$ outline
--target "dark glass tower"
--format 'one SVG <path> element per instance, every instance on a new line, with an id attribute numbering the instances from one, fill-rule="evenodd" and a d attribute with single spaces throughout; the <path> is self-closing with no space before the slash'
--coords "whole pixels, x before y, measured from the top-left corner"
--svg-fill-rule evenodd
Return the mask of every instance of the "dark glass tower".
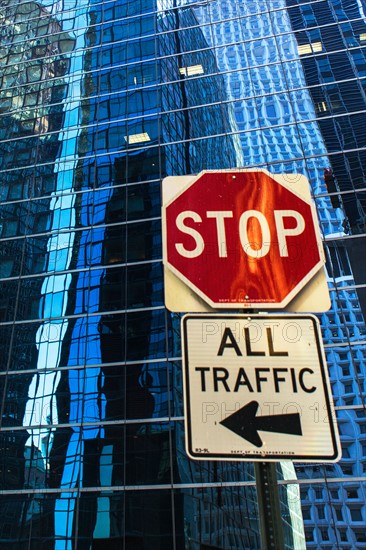
<path id="1" fill-rule="evenodd" d="M 364 232 L 366 216 L 365 173 L 365 138 L 363 130 L 365 119 L 365 92 L 363 78 L 366 74 L 366 58 L 364 49 L 366 22 L 361 16 L 360 7 L 357 3 L 349 1 L 316 3 L 306 6 L 296 0 L 288 0 L 289 14 L 296 38 L 307 84 L 319 118 L 319 126 L 330 156 L 331 170 L 336 181 L 331 192 L 336 193 L 337 189 L 343 193 L 337 199 L 342 201 L 349 225 L 353 233 Z M 325 173 L 325 179 L 332 185 L 332 179 Z M 335 197 L 333 206 L 337 206 Z"/>
<path id="2" fill-rule="evenodd" d="M 55 187 L 56 178 L 53 163 L 57 157 L 59 145 L 58 137 L 62 124 L 62 101 L 66 94 L 65 75 L 68 69 L 67 53 L 72 48 L 73 40 L 50 14 L 37 3 L 18 4 L 14 2 L 2 2 L 0 37 L 1 51 L 0 134 L 1 195 L 2 199 L 0 229 L 1 236 L 0 253 L 0 314 L 2 324 L 0 336 L 2 374 L 0 384 L 2 398 L 0 447 L 1 451 L 1 490 L 21 490 L 26 487 L 32 490 L 45 484 L 45 468 L 41 451 L 31 443 L 24 447 L 29 435 L 23 426 L 29 387 L 32 379 L 31 371 L 37 367 L 37 325 L 22 322 L 38 316 L 42 279 L 37 276 L 44 268 L 47 252 L 47 238 L 45 234 L 50 225 L 51 194 Z M 3 519 L 2 539 L 11 541 L 25 535 L 23 529 L 30 516 L 22 497 L 9 498 L 0 496 Z M 40 516 L 38 501 L 31 504 L 34 517 Z"/>
<path id="3" fill-rule="evenodd" d="M 327 260 L 326 268 L 332 305 L 330 311 L 320 316 L 343 452 L 342 461 L 336 465 L 296 465 L 296 473 L 287 471 L 288 478 L 299 478 L 307 548 L 362 548 L 365 544 L 363 524 L 366 520 L 366 511 L 363 478 L 366 466 L 365 443 L 365 288 L 366 266 L 364 254 L 365 232 L 363 223 L 364 171 L 362 159 L 365 152 L 363 127 L 365 122 L 364 76 L 361 69 L 365 53 L 365 14 L 360 2 L 338 1 L 293 1 L 277 0 L 239 3 L 223 0 L 219 3 L 196 7 L 196 12 L 207 40 L 212 45 L 225 81 L 227 95 L 231 100 L 244 153 L 245 166 L 266 167 L 273 173 L 299 172 L 307 175 L 311 186 L 321 228 Z M 338 103 L 331 107 L 330 90 L 338 90 Z M 295 548 L 301 547 L 301 541 L 296 541 Z"/>
<path id="4" fill-rule="evenodd" d="M 44 9 L 35 4 L 8 3 L 5 7 L 3 42 L 8 74 L 22 79 L 22 86 L 11 85 L 13 104 L 5 103 L 2 124 L 3 174 L 5 178 L 3 217 L 11 220 L 2 234 L 2 291 L 13 307 L 4 309 L 3 368 L 3 489 L 8 492 L 2 501 L 3 524 L 0 541 L 3 548 L 175 548 L 226 547 L 230 543 L 245 548 L 259 548 L 259 533 L 252 465 L 189 463 L 184 450 L 179 320 L 164 309 L 160 225 L 160 187 L 161 177 L 213 168 L 235 167 L 241 152 L 230 130 L 230 108 L 222 103 L 224 84 L 213 56 L 190 8 L 163 9 L 153 1 L 120 2 L 57 4 Z M 202 82 L 191 78 L 192 67 L 207 74 Z M 24 72 L 11 61 L 21 51 Z M 38 54 L 28 51 L 30 35 Z M 8 261 L 10 245 L 16 261 Z M 64 40 L 72 53 L 65 56 Z"/>
<path id="5" fill-rule="evenodd" d="M 329 153 L 329 166 L 324 171 L 324 177 L 331 200 L 333 208 L 342 208 L 346 216 L 342 226 L 347 234 L 356 236 L 365 232 L 366 220 L 366 193 L 365 189 L 366 141 L 364 129 L 365 122 L 366 30 L 366 21 L 358 3 L 350 1 L 314 3 L 313 5 L 303 5 L 296 0 L 288 0 L 289 14 L 295 34 L 307 84 L 313 101 L 323 139 Z M 366 295 L 363 286 L 366 263 L 360 261 L 363 245 L 359 237 L 354 237 L 331 251 L 334 259 L 338 254 L 348 256 L 356 283 L 361 285 L 358 292 L 364 314 L 366 313 Z"/>
<path id="6" fill-rule="evenodd" d="M 256 490 L 252 463 L 190 461 L 185 454 L 179 316 L 164 309 L 161 233 L 161 180 L 166 176 L 198 173 L 204 169 L 264 167 L 273 172 L 303 173 L 309 177 L 323 235 L 332 308 L 320 316 L 344 454 L 339 465 L 278 465 L 286 550 L 302 550 L 308 548 L 364 548 L 365 499 L 363 477 L 366 468 L 365 367 L 365 327 L 361 297 L 366 282 L 360 250 L 364 237 L 364 90 L 363 57 L 366 40 L 363 1 L 269 0 L 202 2 L 167 0 L 2 0 L 0 12 L 0 170 L 2 202 L 0 208 L 0 331 L 1 444 L 0 549 L 125 549 L 254 550 L 260 548 Z"/>

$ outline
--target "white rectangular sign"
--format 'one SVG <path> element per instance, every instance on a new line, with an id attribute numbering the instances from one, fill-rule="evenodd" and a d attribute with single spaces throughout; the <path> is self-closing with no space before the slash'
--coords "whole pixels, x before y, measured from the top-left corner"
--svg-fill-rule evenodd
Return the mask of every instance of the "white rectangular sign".
<path id="1" fill-rule="evenodd" d="M 186 443 L 187 454 L 193 459 L 266 461 L 291 460 L 301 462 L 334 462 L 340 459 L 340 444 L 318 319 L 312 315 L 211 315 L 185 315 L 182 320 Z"/>

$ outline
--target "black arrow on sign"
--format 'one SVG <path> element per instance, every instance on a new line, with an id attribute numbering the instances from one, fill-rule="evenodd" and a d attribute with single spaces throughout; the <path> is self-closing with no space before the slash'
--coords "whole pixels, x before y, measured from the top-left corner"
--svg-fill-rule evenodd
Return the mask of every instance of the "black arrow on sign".
<path id="1" fill-rule="evenodd" d="M 257 431 L 263 431 L 272 432 L 295 435 L 302 435 L 300 417 L 299 413 L 282 414 L 267 416 L 256 416 L 259 404 L 255 401 L 252 401 L 219 423 L 224 426 L 244 439 L 248 441 L 257 447 L 261 447 L 263 443 Z"/>

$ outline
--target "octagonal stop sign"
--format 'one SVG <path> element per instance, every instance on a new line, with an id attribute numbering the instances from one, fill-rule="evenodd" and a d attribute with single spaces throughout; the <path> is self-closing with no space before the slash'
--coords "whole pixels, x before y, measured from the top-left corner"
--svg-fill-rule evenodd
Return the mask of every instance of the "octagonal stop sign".
<path id="1" fill-rule="evenodd" d="M 319 270 L 324 264 L 324 260 L 314 207 L 308 194 L 300 193 L 296 187 L 296 176 L 275 176 L 264 170 L 250 171 L 206 171 L 185 180 L 185 184 L 175 192 L 170 189 L 170 197 L 163 206 L 163 238 L 164 244 L 163 259 L 165 267 L 213 308 L 284 308 Z M 166 178 L 168 185 L 175 178 Z"/>

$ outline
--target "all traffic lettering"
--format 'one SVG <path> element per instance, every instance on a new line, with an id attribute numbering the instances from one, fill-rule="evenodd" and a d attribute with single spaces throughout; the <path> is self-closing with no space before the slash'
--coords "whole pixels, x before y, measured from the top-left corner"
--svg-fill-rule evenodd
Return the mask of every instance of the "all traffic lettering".
<path id="1" fill-rule="evenodd" d="M 302 462 L 328 462 L 337 460 L 341 455 L 324 352 L 322 348 L 320 323 L 314 315 L 268 314 L 200 314 L 184 315 L 181 324 L 182 330 L 186 448 L 190 458 L 204 460 L 240 460 L 269 461 L 288 460 Z M 318 412 L 323 410 L 325 414 L 321 420 Z"/>
<path id="2" fill-rule="evenodd" d="M 217 355 L 220 356 L 224 355 L 225 350 L 230 349 L 235 351 L 236 355 L 241 356 L 243 355 L 243 353 L 239 346 L 231 329 L 227 327 L 224 330 L 223 334 Z M 252 349 L 250 335 L 249 327 L 244 327 L 245 345 L 245 352 L 247 356 L 266 356 L 266 351 L 255 351 Z M 268 356 L 288 356 L 288 351 L 276 351 L 274 348 L 272 333 L 271 329 L 268 326 L 266 329 L 266 333 L 268 349 Z"/>
<path id="3" fill-rule="evenodd" d="M 244 366 L 233 372 L 223 367 L 196 367 L 195 371 L 200 374 L 201 390 L 203 392 L 212 390 L 216 392 L 223 390 L 226 392 L 239 392 L 243 387 L 250 393 L 256 392 L 269 391 L 268 385 L 270 385 L 275 393 L 280 393 L 282 387 L 287 393 L 291 386 L 293 393 L 298 393 L 299 390 L 308 393 L 313 393 L 317 388 L 312 385 L 311 377 L 315 372 L 311 369 L 306 367 L 297 371 L 293 368 L 277 367 L 273 368 L 257 367 L 250 370 L 250 376 Z"/>
<path id="4" fill-rule="evenodd" d="M 301 235 L 305 228 L 305 219 L 297 210 L 273 210 L 275 225 L 275 235 L 271 235 L 270 226 L 266 217 L 262 212 L 255 210 L 246 210 L 240 216 L 237 229 L 242 249 L 249 256 L 255 258 L 263 258 L 270 252 L 271 242 L 277 242 L 280 257 L 289 257 L 289 252 L 287 240 L 291 237 Z M 176 251 L 184 258 L 196 258 L 202 254 L 206 244 L 202 235 L 193 224 L 202 224 L 203 220 L 197 212 L 190 210 L 179 212 L 176 218 L 176 227 L 183 233 L 193 238 L 194 248 L 187 249 L 184 244 L 179 242 L 175 244 Z M 234 217 L 233 211 L 215 211 L 206 211 L 206 219 L 215 219 L 218 256 L 225 259 L 228 255 L 226 233 L 226 229 L 230 219 Z M 259 229 L 261 237 L 260 248 L 258 242 L 253 243 L 250 237 L 250 225 L 254 222 Z M 185 221 L 189 221 L 188 226 Z"/>

